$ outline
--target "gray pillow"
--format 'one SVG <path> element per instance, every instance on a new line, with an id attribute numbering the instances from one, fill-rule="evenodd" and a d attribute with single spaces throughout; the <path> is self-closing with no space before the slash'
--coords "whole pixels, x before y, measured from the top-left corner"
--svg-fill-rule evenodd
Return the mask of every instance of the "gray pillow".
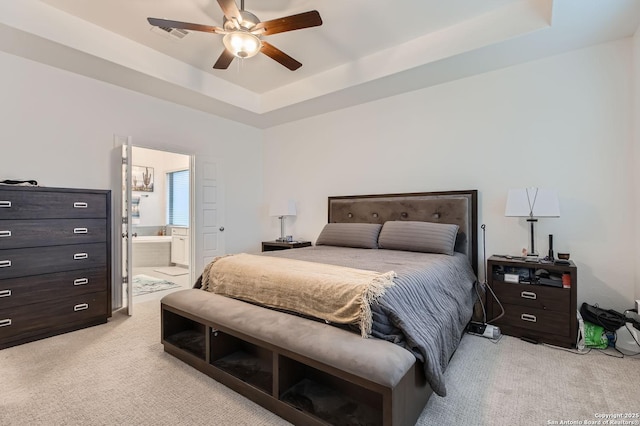
<path id="1" fill-rule="evenodd" d="M 453 255 L 457 235 L 459 226 L 452 224 L 445 224 L 428 222 L 410 221 L 386 221 L 380 233 L 378 243 L 380 249 L 389 249 L 422 252 L 435 253 Z"/>
<path id="2" fill-rule="evenodd" d="M 323 245 L 338 246 L 360 248 L 378 248 L 378 236 L 382 227 L 380 224 L 358 223 L 327 223 L 316 241 L 316 245 Z"/>

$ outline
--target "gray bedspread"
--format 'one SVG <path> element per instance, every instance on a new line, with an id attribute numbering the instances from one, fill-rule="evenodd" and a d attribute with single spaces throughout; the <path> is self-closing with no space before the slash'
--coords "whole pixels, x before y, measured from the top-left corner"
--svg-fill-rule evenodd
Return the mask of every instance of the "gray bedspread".
<path id="1" fill-rule="evenodd" d="M 327 246 L 315 246 L 301 249 L 265 252 L 264 255 L 290 258 L 337 265 L 380 272 L 395 271 L 397 275 L 394 283 L 372 308 L 374 318 L 372 335 L 400 345 L 412 352 L 423 363 L 426 377 L 432 389 L 440 396 L 446 396 L 446 390 L 443 375 L 450 359 L 458 345 L 465 327 L 471 318 L 475 297 L 473 287 L 476 278 L 466 256 L 458 253 L 453 256 L 379 249 L 361 249 Z"/>

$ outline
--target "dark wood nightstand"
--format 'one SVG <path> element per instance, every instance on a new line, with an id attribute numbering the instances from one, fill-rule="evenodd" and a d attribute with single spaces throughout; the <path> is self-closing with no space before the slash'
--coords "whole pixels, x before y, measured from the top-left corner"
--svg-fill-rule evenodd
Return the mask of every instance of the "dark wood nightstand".
<path id="1" fill-rule="evenodd" d="M 282 250 L 298 248 L 307 247 L 312 245 L 310 241 L 295 241 L 289 242 L 271 241 L 266 242 L 262 242 L 262 252 Z"/>
<path id="2" fill-rule="evenodd" d="M 489 322 L 500 327 L 503 334 L 519 337 L 535 342 L 546 343 L 566 347 L 574 347 L 577 339 L 577 268 L 572 261 L 567 265 L 537 262 L 530 262 L 520 259 L 509 259 L 497 256 L 491 256 L 487 263 L 488 284 L 493 290 L 505 310 L 504 316 L 497 320 Z M 487 290 L 487 316 L 489 320 L 499 315 L 501 311 L 491 292 Z M 543 281 L 552 285 L 542 285 Z"/>

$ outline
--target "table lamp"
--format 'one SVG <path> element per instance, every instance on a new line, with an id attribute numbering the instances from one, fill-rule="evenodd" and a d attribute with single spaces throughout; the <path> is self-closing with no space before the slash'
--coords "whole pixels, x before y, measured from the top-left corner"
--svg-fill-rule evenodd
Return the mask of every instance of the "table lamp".
<path id="1" fill-rule="evenodd" d="M 288 201 L 274 202 L 270 204 L 269 215 L 272 216 L 276 216 L 280 219 L 281 223 L 281 234 L 280 238 L 277 238 L 276 241 L 283 242 L 287 241 L 285 234 L 285 223 L 284 225 L 285 216 L 296 216 L 296 206 L 294 200 L 286 200 Z"/>
<path id="2" fill-rule="evenodd" d="M 558 196 L 555 190 L 533 187 L 521 189 L 509 189 L 505 210 L 505 216 L 510 217 L 527 217 L 527 220 L 530 224 L 531 233 L 530 250 L 527 254 L 529 256 L 538 256 L 535 250 L 535 240 L 534 225 L 538 218 L 545 217 L 559 217 L 560 213 Z"/>

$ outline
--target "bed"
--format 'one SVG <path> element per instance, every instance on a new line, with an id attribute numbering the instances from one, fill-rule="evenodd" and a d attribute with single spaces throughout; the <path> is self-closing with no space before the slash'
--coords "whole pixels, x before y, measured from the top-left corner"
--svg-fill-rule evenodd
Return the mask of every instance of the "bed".
<path id="1" fill-rule="evenodd" d="M 378 283 L 380 274 L 392 280 L 368 302 L 358 305 L 358 323 L 327 320 L 323 313 L 310 315 L 305 311 L 295 312 L 279 303 L 284 297 L 278 292 L 274 299 L 255 298 L 256 291 L 264 284 L 268 297 L 275 297 L 265 284 L 268 268 L 262 269 L 253 288 L 250 278 L 240 277 L 248 286 L 215 287 L 217 294 L 198 290 L 187 290 L 166 296 L 162 302 L 163 343 L 169 352 L 295 424 L 368 424 L 395 425 L 414 424 L 432 392 L 445 396 L 444 371 L 472 314 L 475 297 L 474 285 L 477 268 L 477 191 L 446 192 L 332 197 L 328 199 L 328 222 L 314 247 L 266 253 L 260 256 L 230 256 L 230 262 L 239 262 L 233 270 L 210 265 L 195 287 L 213 287 L 208 281 L 214 270 L 223 270 L 226 277 L 236 270 L 255 270 L 254 261 L 273 265 L 275 286 L 289 279 L 278 274 L 280 269 L 296 269 L 298 265 L 320 270 L 320 276 L 335 267 L 335 277 L 348 270 L 371 272 Z M 431 237 L 433 230 L 447 232 L 445 248 L 439 243 L 424 248 L 424 231 Z M 297 300 L 294 287 L 293 305 L 313 296 L 307 294 Z M 293 274 L 291 288 L 302 278 Z M 314 300 L 310 308 L 322 304 Z"/>

